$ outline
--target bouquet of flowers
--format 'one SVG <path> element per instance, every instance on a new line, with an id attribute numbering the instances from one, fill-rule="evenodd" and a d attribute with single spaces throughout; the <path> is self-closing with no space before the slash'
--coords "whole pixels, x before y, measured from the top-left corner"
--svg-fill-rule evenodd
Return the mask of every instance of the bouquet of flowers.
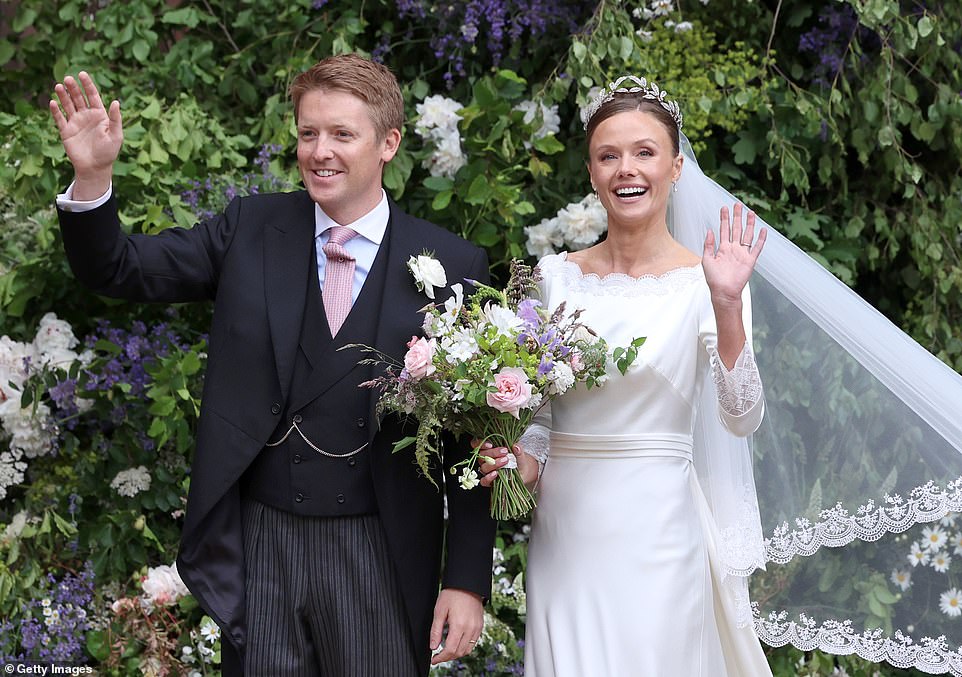
<path id="1" fill-rule="evenodd" d="M 589 388 L 603 384 L 612 361 L 623 375 L 635 357 L 645 338 L 635 339 L 629 346 L 609 351 L 606 342 L 580 321 L 581 309 L 569 312 L 563 304 L 549 314 L 539 301 L 528 296 L 537 283 L 531 267 L 513 260 L 508 285 L 503 291 L 470 280 L 476 291 L 466 298 L 462 284 L 451 285 L 452 295 L 442 303 L 432 303 L 424 308 L 423 337 L 412 337 L 402 365 L 381 354 L 364 362 L 387 365 L 385 374 L 364 384 L 382 391 L 377 405 L 379 414 L 385 411 L 415 416 L 419 422 L 416 435 L 395 442 L 394 452 L 414 444 L 415 460 L 426 477 L 433 459 L 440 460 L 440 434 L 445 430 L 512 449 L 539 410 L 553 398 L 582 382 Z M 499 520 L 520 518 L 534 507 L 534 500 L 515 467 L 501 468 L 492 488 L 491 516 Z M 441 286 L 447 282 L 439 262 L 426 254 L 408 261 L 420 290 Z M 480 447 L 450 470 L 455 475 L 461 465 L 460 485 L 467 490 L 480 481 L 475 469 Z M 370 347 L 356 346 L 373 353 Z"/>

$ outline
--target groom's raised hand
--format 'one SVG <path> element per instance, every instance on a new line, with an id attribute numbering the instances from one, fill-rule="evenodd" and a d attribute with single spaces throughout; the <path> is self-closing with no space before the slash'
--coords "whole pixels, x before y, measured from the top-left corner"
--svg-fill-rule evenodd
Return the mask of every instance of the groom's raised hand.
<path id="1" fill-rule="evenodd" d="M 122 124 L 119 101 L 113 100 L 107 110 L 94 83 L 88 72 L 80 71 L 79 81 L 69 76 L 55 86 L 55 93 L 59 103 L 52 99 L 49 103 L 49 109 L 58 128 L 65 151 L 76 172 L 72 199 L 84 201 L 94 200 L 102 196 L 110 186 L 113 164 L 119 154 L 123 139 Z"/>

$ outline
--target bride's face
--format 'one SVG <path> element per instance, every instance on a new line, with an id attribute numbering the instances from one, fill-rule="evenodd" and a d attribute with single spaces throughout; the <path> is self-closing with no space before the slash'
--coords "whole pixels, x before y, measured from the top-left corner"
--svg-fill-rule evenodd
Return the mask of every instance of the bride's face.
<path id="1" fill-rule="evenodd" d="M 680 175 L 683 158 L 675 155 L 668 131 L 652 114 L 640 111 L 627 111 L 616 114 L 600 123 L 594 131 L 590 141 L 588 167 L 592 184 L 609 216 L 609 224 L 664 223 L 668 199 L 674 182 Z"/>

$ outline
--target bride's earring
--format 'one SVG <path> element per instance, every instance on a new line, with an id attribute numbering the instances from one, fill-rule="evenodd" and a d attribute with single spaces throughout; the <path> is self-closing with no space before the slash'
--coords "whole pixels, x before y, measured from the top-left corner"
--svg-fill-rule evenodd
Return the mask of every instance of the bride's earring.
<path id="1" fill-rule="evenodd" d="M 677 181 L 672 181 L 672 190 L 673 192 L 677 192 Z"/>

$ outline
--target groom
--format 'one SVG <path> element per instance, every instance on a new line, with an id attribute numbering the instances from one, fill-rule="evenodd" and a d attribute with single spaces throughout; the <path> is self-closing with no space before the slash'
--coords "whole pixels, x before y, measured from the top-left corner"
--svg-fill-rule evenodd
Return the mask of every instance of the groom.
<path id="1" fill-rule="evenodd" d="M 75 276 L 98 293 L 132 300 L 170 303 L 206 299 L 214 302 L 207 369 L 178 568 L 188 587 L 223 630 L 224 675 L 410 676 L 427 674 L 433 648 L 435 663 L 466 655 L 481 635 L 483 599 L 489 595 L 494 524 L 487 515 L 488 493 L 448 487 L 448 530 L 444 535 L 443 497 L 405 454 L 391 454 L 392 443 L 405 435 L 400 419 L 375 417 L 375 391 L 357 388 L 373 374 L 345 344 L 366 343 L 401 361 L 407 339 L 419 332 L 425 297 L 416 290 L 405 261 L 427 250 L 443 264 L 449 279 L 488 279 L 485 252 L 442 229 L 406 214 L 387 198 L 381 186 L 383 168 L 397 153 L 404 119 L 401 91 L 389 69 L 353 54 L 326 58 L 296 78 L 291 87 L 297 131 L 297 160 L 305 191 L 235 199 L 221 215 L 188 229 L 172 228 L 153 236 L 123 234 L 112 188 L 112 169 L 123 142 L 119 102 L 104 106 L 89 74 L 57 84 L 50 107 L 76 180 L 57 201 L 65 249 Z M 443 488 L 445 471 L 465 450 L 448 448 L 443 468 L 434 468 L 434 478 Z"/>

